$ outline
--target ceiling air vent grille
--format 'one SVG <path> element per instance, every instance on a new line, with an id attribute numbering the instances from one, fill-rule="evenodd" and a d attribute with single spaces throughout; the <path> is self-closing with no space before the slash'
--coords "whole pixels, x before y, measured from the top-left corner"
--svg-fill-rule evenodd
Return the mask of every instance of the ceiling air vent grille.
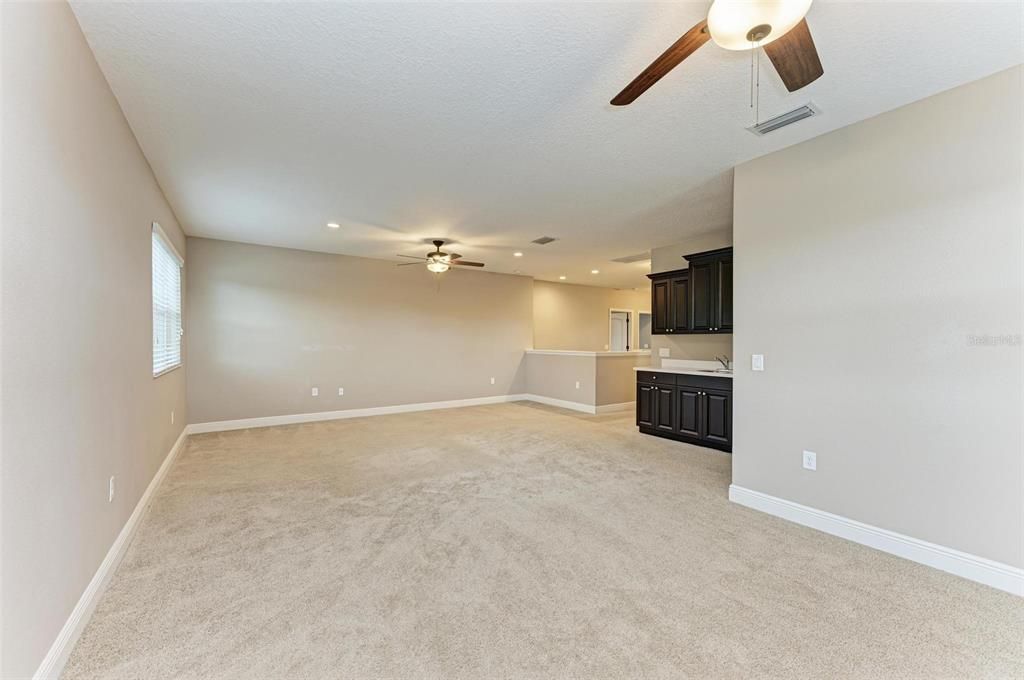
<path id="1" fill-rule="evenodd" d="M 821 113 L 813 104 L 809 103 L 795 109 L 764 121 L 747 129 L 760 136 L 764 135 L 784 127 Z"/>
<path id="2" fill-rule="evenodd" d="M 543 236 L 530 242 L 540 245 L 546 245 L 558 239 L 548 236 Z"/>

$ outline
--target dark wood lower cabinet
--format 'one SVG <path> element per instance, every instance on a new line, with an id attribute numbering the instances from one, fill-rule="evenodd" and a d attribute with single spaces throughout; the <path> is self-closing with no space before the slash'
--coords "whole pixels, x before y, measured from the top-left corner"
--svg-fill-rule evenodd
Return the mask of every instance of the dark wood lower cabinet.
<path id="1" fill-rule="evenodd" d="M 711 390 L 704 390 L 703 401 L 703 411 L 701 419 L 702 431 L 702 438 L 708 441 L 717 443 L 731 447 L 731 425 L 732 421 L 731 412 L 731 391 Z"/>
<path id="2" fill-rule="evenodd" d="M 694 376 L 679 374 L 638 372 L 636 408 L 637 425 L 642 433 L 665 437 L 731 452 L 732 414 L 732 400 L 731 379 L 711 376 Z"/>
<path id="3" fill-rule="evenodd" d="M 677 433 L 699 438 L 700 436 L 702 417 L 701 398 L 700 389 L 682 386 L 676 388 L 677 412 Z"/>
<path id="4" fill-rule="evenodd" d="M 655 394 L 655 400 L 656 404 L 654 426 L 660 431 L 673 432 L 676 430 L 673 404 L 675 400 L 675 390 L 674 386 L 663 386 L 659 385 L 656 389 Z"/>

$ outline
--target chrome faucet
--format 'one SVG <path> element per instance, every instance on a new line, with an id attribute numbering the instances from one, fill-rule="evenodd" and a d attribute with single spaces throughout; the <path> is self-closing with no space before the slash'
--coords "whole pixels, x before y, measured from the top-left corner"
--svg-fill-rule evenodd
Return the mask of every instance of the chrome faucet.
<path id="1" fill-rule="evenodd" d="M 723 358 L 716 355 L 715 359 L 720 362 L 725 370 L 731 370 L 731 363 L 727 355 L 723 355 Z"/>

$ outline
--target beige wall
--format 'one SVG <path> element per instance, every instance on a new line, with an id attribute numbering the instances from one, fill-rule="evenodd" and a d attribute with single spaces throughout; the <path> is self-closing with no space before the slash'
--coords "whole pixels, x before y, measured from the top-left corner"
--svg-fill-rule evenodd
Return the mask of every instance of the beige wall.
<path id="1" fill-rule="evenodd" d="M 729 334 L 696 334 L 692 335 L 652 335 L 652 365 L 659 366 L 661 349 L 667 349 L 670 353 L 668 358 L 680 359 L 712 360 L 719 355 L 733 356 L 733 336 Z M 683 256 L 733 245 L 731 228 L 724 228 L 707 232 L 684 240 L 670 246 L 652 249 L 652 272 L 656 273 L 688 268 L 688 263 Z M 737 324 L 743 322 L 737 318 Z"/>
<path id="2" fill-rule="evenodd" d="M 527 375 L 526 392 L 540 396 L 590 405 L 596 405 L 596 361 L 594 356 L 570 355 L 553 355 L 530 353 L 526 359 Z"/>
<path id="3" fill-rule="evenodd" d="M 650 357 L 645 354 L 604 354 L 591 352 L 579 354 L 550 352 L 538 350 L 526 353 L 526 381 L 525 392 L 534 395 L 594 406 L 625 403 L 635 401 L 635 366 L 650 366 Z"/>
<path id="4" fill-rule="evenodd" d="M 650 356 L 598 356 L 596 362 L 596 404 L 600 406 L 604 405 L 624 403 L 634 401 L 636 397 L 636 374 L 633 367 L 650 366 Z"/>
<path id="5" fill-rule="evenodd" d="M 737 317 L 733 481 L 738 485 L 1018 567 L 1024 566 L 1024 464 L 1021 333 L 1024 308 L 1024 200 L 1022 67 L 1015 68 L 739 166 L 735 176 L 735 312 Z M 802 449 L 818 453 L 816 473 L 801 469 Z M 752 353 L 765 354 L 765 372 L 749 371 Z"/>
<path id="6" fill-rule="evenodd" d="M 34 673 L 186 422 L 184 370 L 152 378 L 151 222 L 158 221 L 183 253 L 185 245 L 181 232 L 68 6 L 63 3 L 4 3 L 2 25 L 3 98 L 2 315 L 2 551 L 2 677 L 28 677 Z M 116 476 L 116 499 L 107 503 L 108 477 Z M 169 423 L 172 409 L 176 412 L 176 426 Z"/>
<path id="7" fill-rule="evenodd" d="M 531 343 L 532 283 L 529 278 L 459 269 L 438 280 L 423 267 L 398 267 L 387 261 L 202 239 L 189 238 L 187 332 L 190 423 L 450 400 L 524 392 L 523 352 Z M 311 397 L 314 385 L 321 394 Z"/>
<path id="8" fill-rule="evenodd" d="M 650 286 L 638 290 L 605 288 L 590 286 L 535 281 L 533 288 L 533 347 L 539 349 L 590 351 L 605 351 L 609 342 L 609 310 L 613 308 L 633 310 L 631 347 L 635 347 L 638 335 L 638 319 L 635 312 L 650 310 Z"/>

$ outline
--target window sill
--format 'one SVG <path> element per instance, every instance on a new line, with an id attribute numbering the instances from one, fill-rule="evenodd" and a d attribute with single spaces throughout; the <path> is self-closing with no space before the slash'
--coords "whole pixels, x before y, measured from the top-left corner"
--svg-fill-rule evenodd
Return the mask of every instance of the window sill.
<path id="1" fill-rule="evenodd" d="M 182 362 L 164 369 L 157 373 L 152 374 L 154 379 L 155 379 L 178 369 L 182 367 Z"/>

